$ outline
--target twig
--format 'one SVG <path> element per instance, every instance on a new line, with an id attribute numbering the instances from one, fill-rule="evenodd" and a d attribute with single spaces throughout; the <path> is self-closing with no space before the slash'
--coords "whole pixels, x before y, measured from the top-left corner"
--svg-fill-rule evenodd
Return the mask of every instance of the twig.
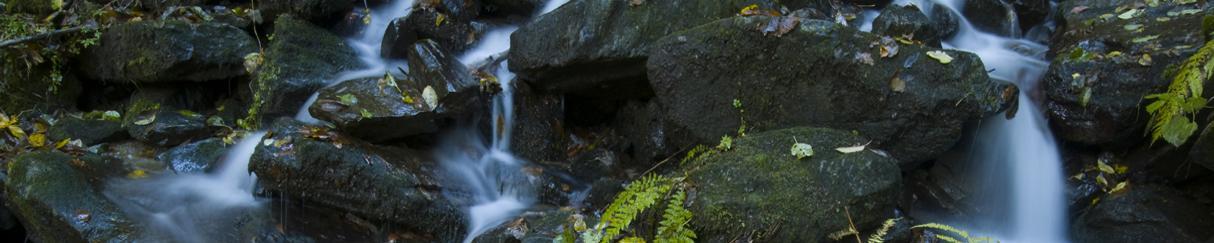
<path id="1" fill-rule="evenodd" d="M 844 207 L 845 211 L 845 214 L 847 217 L 850 229 L 854 232 L 855 232 L 854 236 L 857 241 L 857 243 L 863 243 L 861 239 L 859 234 L 860 234 L 853 221 L 847 206 Z"/>
<path id="2" fill-rule="evenodd" d="M 0 41 L 0 48 L 8 47 L 9 46 L 28 42 L 42 39 L 49 38 L 72 33 L 80 31 L 84 29 L 84 26 L 78 26 L 65 29 L 56 30 L 50 31 L 28 36 L 21 37 L 13 39 Z"/>

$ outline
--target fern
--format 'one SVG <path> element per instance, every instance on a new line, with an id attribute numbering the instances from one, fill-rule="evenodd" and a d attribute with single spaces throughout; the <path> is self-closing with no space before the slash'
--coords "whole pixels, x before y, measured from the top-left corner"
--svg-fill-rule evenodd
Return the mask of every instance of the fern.
<path id="1" fill-rule="evenodd" d="M 968 243 L 991 242 L 994 240 L 989 237 L 978 237 L 972 236 L 969 232 L 947 225 L 936 223 L 927 223 L 929 224 L 924 224 L 913 226 L 912 229 L 925 228 L 939 230 L 954 234 L 955 234 L 966 241 L 963 242 Z M 943 234 L 936 234 L 935 237 L 943 241 L 955 243 L 961 243 L 964 241 L 960 241 L 950 236 Z"/>
<path id="2" fill-rule="evenodd" d="M 869 237 L 867 243 L 884 243 L 884 237 L 888 234 L 890 229 L 895 225 L 900 218 L 892 218 L 885 221 L 880 228 Z"/>
<path id="3" fill-rule="evenodd" d="M 668 202 L 665 211 L 659 224 L 658 234 L 655 238 L 655 243 L 693 243 L 696 236 L 695 232 L 686 227 L 692 218 L 692 213 L 681 205 L 685 204 L 686 193 L 682 190 L 680 190 L 672 196 Z"/>
<path id="4" fill-rule="evenodd" d="M 1214 44 L 1208 42 L 1198 52 L 1189 57 L 1183 64 L 1165 93 L 1154 94 L 1144 97 L 1155 101 L 1145 107 L 1152 117 L 1148 124 L 1148 130 L 1151 131 L 1152 144 L 1162 138 L 1171 144 L 1178 147 L 1184 144 L 1197 129 L 1197 125 L 1190 117 L 1206 106 L 1207 100 L 1202 97 L 1203 82 L 1209 79 L 1214 69 Z"/>
<path id="5" fill-rule="evenodd" d="M 606 209 L 599 224 L 607 226 L 601 242 L 606 243 L 620 235 L 620 232 L 627 228 L 636 217 L 643 211 L 652 206 L 672 188 L 672 180 L 668 178 L 651 174 L 640 179 L 627 186 Z"/>

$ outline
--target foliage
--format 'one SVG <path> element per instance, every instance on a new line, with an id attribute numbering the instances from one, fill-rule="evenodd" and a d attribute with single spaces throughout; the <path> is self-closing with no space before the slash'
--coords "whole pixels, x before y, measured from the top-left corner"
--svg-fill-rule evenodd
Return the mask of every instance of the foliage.
<path id="1" fill-rule="evenodd" d="M 0 58 L 3 65 L 0 69 L 0 76 L 12 79 L 8 82 L 0 82 L 0 89 L 9 90 L 13 80 L 37 80 L 46 84 L 46 94 L 52 95 L 58 94 L 61 89 L 68 60 L 77 55 L 84 49 L 99 44 L 101 32 L 95 25 L 85 25 L 88 21 L 100 16 L 101 10 L 93 11 L 85 16 L 76 16 L 55 6 L 58 12 L 44 19 L 39 16 L 19 13 L 0 15 L 0 40 L 7 40 L 42 35 L 58 37 L 40 39 L 6 47 L 0 50 Z M 62 35 L 52 35 L 52 32 L 62 31 L 73 28 L 80 28 L 79 30 Z M 64 18 L 53 18 L 57 15 L 69 15 Z M 19 90 L 29 92 L 39 92 L 36 90 Z M 35 69 L 47 71 L 34 73 Z M 56 22 L 57 19 L 64 19 L 60 22 Z M 32 97 L 41 97 L 36 95 Z"/>
<path id="2" fill-rule="evenodd" d="M 936 238 L 946 242 L 959 243 L 965 242 L 963 243 L 995 242 L 991 237 L 983 237 L 973 236 L 968 232 L 948 225 L 936 223 L 929 223 L 913 226 L 912 229 L 933 229 L 942 231 L 958 236 L 961 240 L 945 234 L 935 234 Z"/>
<path id="3" fill-rule="evenodd" d="M 889 232 L 889 230 L 902 218 L 892 218 L 885 221 L 879 229 L 869 236 L 867 243 L 880 243 L 884 242 L 884 238 Z"/>
<path id="4" fill-rule="evenodd" d="M 577 242 L 590 243 L 606 243 L 611 242 L 621 235 L 645 210 L 656 206 L 665 199 L 665 208 L 662 212 L 662 218 L 653 237 L 653 242 L 664 243 L 690 243 L 695 241 L 696 233 L 688 227 L 693 213 L 682 206 L 686 203 L 686 194 L 679 184 L 682 178 L 672 178 L 650 174 L 635 181 L 627 186 L 604 211 L 598 223 L 592 228 L 587 228 L 580 215 L 571 216 L 562 234 L 555 238 L 552 242 L 569 243 Z M 617 242 L 647 242 L 645 237 L 640 235 L 630 235 Z"/>
<path id="5" fill-rule="evenodd" d="M 1166 92 L 1148 95 L 1144 98 L 1155 100 L 1145 108 L 1152 116 L 1148 124 L 1153 143 L 1162 138 L 1171 144 L 1178 147 L 1184 144 L 1197 129 L 1197 125 L 1191 117 L 1206 106 L 1207 100 L 1202 97 L 1203 82 L 1209 79 L 1214 69 L 1214 44 L 1208 43 L 1198 51 L 1191 56 L 1183 63 Z"/>
<path id="6" fill-rule="evenodd" d="M 685 202 L 686 194 L 683 190 L 680 190 L 673 195 L 667 203 L 667 207 L 663 215 L 662 219 L 659 223 L 658 234 L 655 238 L 655 242 L 660 243 L 693 243 L 696 236 L 695 232 L 686 227 L 693 216 L 691 212 L 682 206 Z"/>
<path id="7" fill-rule="evenodd" d="M 637 216 L 646 209 L 653 206 L 672 188 L 673 184 L 671 179 L 661 176 L 651 174 L 640 179 L 627 186 L 624 191 L 620 192 L 612 203 L 607 208 L 603 214 L 599 224 L 605 226 L 604 242 L 613 239 L 626 229 Z"/>

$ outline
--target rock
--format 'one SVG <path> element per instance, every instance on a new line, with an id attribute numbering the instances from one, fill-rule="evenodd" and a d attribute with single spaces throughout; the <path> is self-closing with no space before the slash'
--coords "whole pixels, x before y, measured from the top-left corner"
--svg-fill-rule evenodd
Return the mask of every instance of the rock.
<path id="1" fill-rule="evenodd" d="M 930 11 L 931 15 L 929 16 L 933 24 L 933 27 L 937 32 L 941 40 L 949 39 L 954 35 L 959 27 L 958 20 L 962 17 L 956 12 L 951 10 L 945 6 L 940 4 L 933 4 Z"/>
<path id="2" fill-rule="evenodd" d="M 62 8 L 64 3 L 62 0 L 9 0 L 0 5 L 0 7 L 5 7 L 6 13 L 11 14 L 15 14 L 24 13 L 38 15 L 45 15 L 56 11 Z"/>
<path id="3" fill-rule="evenodd" d="M 226 153 L 228 145 L 221 139 L 217 138 L 211 138 L 180 145 L 159 154 L 156 159 L 167 164 L 175 172 L 179 174 L 197 174 L 209 171 L 221 160 Z"/>
<path id="4" fill-rule="evenodd" d="M 671 142 L 681 147 L 697 144 L 716 144 L 722 136 L 736 134 L 743 120 L 747 131 L 761 131 L 800 126 L 817 126 L 856 131 L 874 140 L 870 147 L 887 151 L 907 168 L 918 162 L 932 159 L 954 146 L 961 137 L 963 123 L 980 119 L 1002 109 L 1016 93 L 1014 86 L 989 79 L 979 58 L 971 53 L 931 48 L 915 45 L 902 45 L 894 58 L 881 58 L 877 47 L 869 45 L 879 42 L 879 37 L 822 20 L 806 20 L 782 37 L 765 36 L 753 26 L 769 23 L 769 17 L 737 17 L 708 24 L 664 38 L 657 43 L 648 61 L 649 78 L 667 120 L 671 126 Z M 943 64 L 925 54 L 930 51 L 942 51 L 954 59 L 948 64 Z"/>
<path id="5" fill-rule="evenodd" d="M 663 36 L 719 19 L 737 15 L 740 9 L 752 4 L 757 4 L 764 9 L 779 9 L 779 5 L 770 0 L 699 0 L 682 2 L 664 1 L 649 1 L 637 6 L 629 6 L 629 1 L 605 0 L 574 0 L 551 12 L 537 17 L 516 31 L 511 37 L 511 48 L 508 54 L 510 70 L 518 74 L 520 80 L 532 83 L 537 90 L 547 93 L 568 93 L 575 92 L 592 96 L 622 99 L 636 97 L 647 97 L 651 94 L 645 82 L 645 61 L 654 42 Z M 802 1 L 783 1 L 791 9 L 798 9 L 807 5 Z"/>
<path id="6" fill-rule="evenodd" d="M 140 237 L 139 228 L 111 202 L 98 192 L 89 182 L 87 176 L 73 168 L 72 163 L 75 158 L 66 154 L 55 152 L 38 151 L 23 154 L 10 161 L 7 180 L 4 186 L 7 204 L 21 220 L 30 237 L 39 241 L 86 242 L 132 242 Z"/>
<path id="7" fill-rule="evenodd" d="M 612 128 L 622 137 L 623 149 L 626 153 L 630 162 L 637 165 L 647 165 L 661 160 L 675 153 L 679 148 L 674 147 L 667 141 L 668 136 L 662 108 L 658 106 L 657 102 L 651 100 L 647 102 L 632 101 L 620 108 L 611 124 Z"/>
<path id="8" fill-rule="evenodd" d="M 1044 22 L 1051 11 L 1049 0 L 975 0 L 973 1 L 966 1 L 962 11 L 967 18 L 977 29 L 1005 36 L 1011 36 L 1020 34 Z M 1068 11 L 1071 9 L 1059 7 L 1059 11 Z"/>
<path id="9" fill-rule="evenodd" d="M 445 196 L 437 168 L 438 164 L 426 156 L 429 152 L 377 146 L 319 127 L 304 126 L 295 121 L 283 118 L 272 127 L 270 134 L 257 148 L 251 160 L 250 170 L 257 174 L 261 185 L 302 200 L 339 209 L 369 220 L 393 222 L 403 226 L 431 234 L 432 242 L 452 242 L 463 237 L 465 229 L 461 215 L 463 211 L 457 206 L 467 202 Z"/>
<path id="10" fill-rule="evenodd" d="M 1190 150 L 1189 159 L 1193 162 L 1203 166 L 1208 169 L 1214 170 L 1214 123 L 1206 126 L 1197 138 Z"/>
<path id="11" fill-rule="evenodd" d="M 252 84 L 254 102 L 249 109 L 249 117 L 254 119 L 245 122 L 257 123 L 273 121 L 275 117 L 294 116 L 314 93 L 337 77 L 342 72 L 360 69 L 364 65 L 343 39 L 324 29 L 290 16 L 282 16 L 275 23 L 274 33 L 275 39 L 266 50 L 265 63 L 260 67 Z"/>
<path id="12" fill-rule="evenodd" d="M 544 7 L 547 1 L 541 0 L 481 0 L 482 8 L 482 14 L 487 16 L 496 17 L 508 17 L 515 16 L 528 18 L 537 13 Z"/>
<path id="13" fill-rule="evenodd" d="M 183 81 L 207 81 L 224 79 L 244 75 L 243 58 L 246 54 L 257 52 L 257 44 L 251 35 L 233 26 L 211 22 L 196 24 L 173 20 L 167 21 L 143 21 L 126 23 L 107 28 L 102 34 L 100 44 L 86 49 L 80 59 L 80 67 L 87 78 L 98 80 L 124 82 L 147 83 Z"/>
<path id="14" fill-rule="evenodd" d="M 123 127 L 127 128 L 129 135 L 136 140 L 159 146 L 174 146 L 198 138 L 211 136 L 217 128 L 206 125 L 206 118 L 202 115 L 186 110 L 174 110 L 169 107 L 164 107 L 159 103 L 135 97 L 124 114 Z"/>
<path id="15" fill-rule="evenodd" d="M 384 36 L 383 45 L 381 49 L 381 55 L 386 58 L 394 58 L 401 59 L 405 58 L 413 45 L 418 39 L 431 39 L 447 50 L 457 53 L 468 49 L 478 38 L 479 34 L 483 32 L 483 28 L 478 28 L 469 20 L 450 17 L 445 13 L 430 9 L 416 9 L 406 17 L 393 20 Z"/>
<path id="16" fill-rule="evenodd" d="M 802 127 L 753 134 L 734 140 L 733 149 L 696 160 L 697 169 L 688 171 L 688 180 L 696 186 L 689 208 L 694 213 L 691 224 L 697 228 L 697 241 L 721 242 L 737 239 L 744 241 L 775 242 L 826 242 L 829 234 L 849 227 L 849 216 L 858 229 L 869 229 L 892 217 L 901 186 L 901 173 L 895 160 L 867 151 L 844 154 L 833 149 L 866 143 L 867 139 L 848 132 L 830 129 Z M 788 152 L 796 142 L 810 144 L 815 152 L 810 158 L 798 159 Z M 752 232 L 770 232 L 756 237 Z"/>
<path id="17" fill-rule="evenodd" d="M 342 14 L 352 9 L 356 1 L 342 0 L 265 0 L 261 1 L 257 1 L 257 6 L 267 20 L 271 19 L 282 20 L 280 17 L 287 14 L 319 24 L 336 18 Z"/>
<path id="18" fill-rule="evenodd" d="M 10 115 L 32 110 L 43 111 L 52 111 L 60 109 L 71 110 L 77 106 L 77 100 L 82 92 L 82 85 L 75 72 L 63 71 L 56 71 L 52 63 L 48 62 L 27 66 L 25 55 L 8 47 L 8 50 L 0 52 L 0 93 L 6 94 L 0 97 L 0 112 Z"/>
<path id="19" fill-rule="evenodd" d="M 441 126 L 456 118 L 470 114 L 475 110 L 484 110 L 483 95 L 478 84 L 473 80 L 465 67 L 432 40 L 423 40 L 414 45 L 409 54 L 408 78 L 373 78 L 347 81 L 321 90 L 317 100 L 310 108 L 310 112 L 318 119 L 335 124 L 342 131 L 361 138 L 378 142 L 417 134 L 437 132 Z M 435 95 L 429 100 L 428 93 Z"/>
<path id="20" fill-rule="evenodd" d="M 1214 226 L 1207 207 L 1192 201 L 1173 189 L 1161 186 L 1145 185 L 1131 185 L 1126 191 L 1105 196 L 1094 206 L 1085 210 L 1072 224 L 1072 237 L 1077 242 L 1199 242 L 1214 235 L 1208 229 Z"/>
<path id="21" fill-rule="evenodd" d="M 906 5 L 904 6 L 891 6 L 883 9 L 880 15 L 874 20 L 872 32 L 882 35 L 893 37 L 901 37 L 908 36 L 914 40 L 921 41 L 929 46 L 940 47 L 941 36 L 936 29 L 935 23 L 925 15 L 914 5 Z"/>
<path id="22" fill-rule="evenodd" d="M 93 118 L 85 118 L 68 116 L 58 120 L 47 132 L 47 137 L 49 141 L 60 141 L 64 139 L 79 139 L 86 146 L 90 146 L 102 143 L 111 142 L 123 139 L 128 136 L 127 130 L 123 128 L 120 120 L 109 120 Z"/>
<path id="23" fill-rule="evenodd" d="M 510 138 L 511 150 L 520 157 L 535 161 L 566 161 L 566 151 L 569 141 L 564 121 L 564 101 L 560 96 L 541 94 L 534 91 L 529 84 L 522 82 L 513 82 L 514 88 L 514 125 Z"/>
<path id="24" fill-rule="evenodd" d="M 1050 55 L 1053 59 L 1044 79 L 1043 87 L 1046 97 L 1044 106 L 1055 132 L 1061 139 L 1082 144 L 1121 147 L 1133 145 L 1143 140 L 1143 130 L 1149 117 L 1144 109 L 1149 102 L 1142 98 L 1149 94 L 1163 92 L 1172 79 L 1166 70 L 1171 66 L 1178 66 L 1202 45 L 1204 36 L 1197 30 L 1202 28 L 1202 14 L 1180 14 L 1174 17 L 1168 17 L 1169 12 L 1178 13 L 1193 6 L 1161 1 L 1161 6 L 1143 9 L 1141 15 L 1129 19 L 1113 18 L 1105 20 L 1100 16 L 1113 12 L 1131 1 L 1111 1 L 1080 0 L 1060 2 L 1058 9 L 1063 12 L 1059 28 L 1050 44 Z M 1140 25 L 1141 31 L 1126 31 L 1126 26 Z M 1156 21 L 1160 17 L 1170 18 L 1165 22 Z M 1148 54 L 1150 61 L 1141 63 Z M 1076 9 L 1084 9 L 1076 14 Z"/>

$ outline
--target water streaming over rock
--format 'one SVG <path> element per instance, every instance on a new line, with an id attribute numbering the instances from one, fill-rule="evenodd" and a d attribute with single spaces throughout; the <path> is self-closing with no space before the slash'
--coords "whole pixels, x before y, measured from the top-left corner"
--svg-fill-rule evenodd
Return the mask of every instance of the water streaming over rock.
<path id="1" fill-rule="evenodd" d="M 256 177 L 248 171 L 248 163 L 256 147 L 262 140 L 265 132 L 254 132 L 246 135 L 238 142 L 233 145 L 215 170 L 206 174 L 167 174 L 152 178 L 132 180 L 117 180 L 110 183 L 105 190 L 105 195 L 121 207 L 123 211 L 140 221 L 152 231 L 152 237 L 167 237 L 179 242 L 210 242 L 226 240 L 214 237 L 231 230 L 232 222 L 251 211 L 260 209 L 263 203 L 252 194 L 256 183 Z"/>
<path id="2" fill-rule="evenodd" d="M 960 17 L 956 34 L 942 43 L 944 48 L 963 50 L 977 54 L 989 71 L 990 78 L 1015 83 L 1020 89 L 1018 108 L 1015 117 L 1009 120 L 1001 116 L 985 120 L 977 135 L 973 154 L 967 159 L 986 168 L 972 172 L 988 180 L 974 189 L 994 193 L 1008 191 L 1010 195 L 996 195 L 985 201 L 985 208 L 997 211 L 992 217 L 975 219 L 961 219 L 962 223 L 993 224 L 991 231 L 1005 242 L 1066 242 L 1066 213 L 1064 197 L 1064 176 L 1057 144 L 1038 105 L 1029 94 L 1034 91 L 1048 66 L 1045 58 L 1046 46 L 1019 38 L 1019 25 L 1014 22 L 1011 36 L 1001 36 L 979 31 L 966 19 Z M 916 4 L 929 16 L 933 16 L 931 11 L 953 11 L 956 16 L 964 16 L 958 11 L 964 8 L 965 0 L 897 0 L 894 5 Z M 873 21 L 879 13 L 868 9 L 861 15 L 859 29 L 867 31 L 871 30 Z M 1048 28 L 1051 22 L 1040 28 Z"/>

